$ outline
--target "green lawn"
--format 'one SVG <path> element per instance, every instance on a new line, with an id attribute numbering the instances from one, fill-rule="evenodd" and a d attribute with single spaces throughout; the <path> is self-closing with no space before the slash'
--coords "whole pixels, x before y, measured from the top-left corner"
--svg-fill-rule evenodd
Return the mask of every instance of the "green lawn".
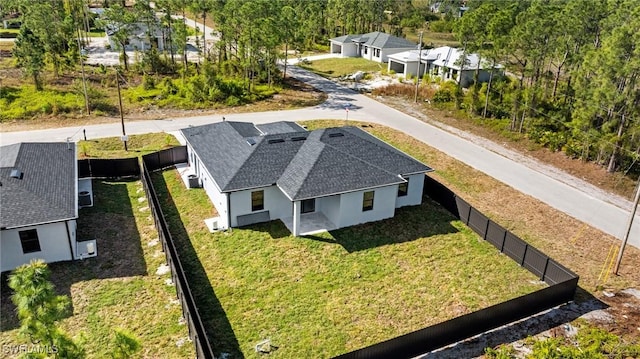
<path id="1" fill-rule="evenodd" d="M 179 144 L 175 137 L 166 133 L 152 133 L 143 135 L 130 135 L 127 145 L 128 151 L 124 151 L 124 145 L 119 137 L 105 138 L 94 140 L 78 141 L 78 155 L 82 158 L 125 158 L 142 156 L 154 152 Z"/>
<path id="2" fill-rule="evenodd" d="M 216 353 L 229 352 L 234 357 L 257 357 L 253 346 L 268 337 L 278 349 L 269 355 L 274 358 L 331 357 L 385 340 L 540 289 L 541 285 L 534 276 L 503 255 L 433 202 L 427 200 L 423 205 L 398 210 L 394 219 L 371 223 L 304 238 L 294 238 L 279 220 L 226 233 L 210 234 L 202 221 L 216 213 L 203 189 L 187 190 L 174 169 L 154 176 L 154 182 L 192 287 Z"/>
<path id="3" fill-rule="evenodd" d="M 88 358 L 108 358 L 113 350 L 112 340 L 115 329 L 124 329 L 132 334 L 142 346 L 136 357 L 157 358 L 186 358 L 195 357 L 194 347 L 188 340 L 188 330 L 181 320 L 182 314 L 174 286 L 164 282 L 171 278 L 169 274 L 157 275 L 156 271 L 165 261 L 161 246 L 157 241 L 158 236 L 151 218 L 140 181 L 110 182 L 94 180 L 94 207 L 81 209 L 78 224 L 78 239 L 96 238 L 98 256 L 80 261 L 49 264 L 52 271 L 51 278 L 58 292 L 71 296 L 73 314 L 61 322 L 61 327 L 84 346 Z M 29 340 L 18 335 L 18 324 L 13 307 L 8 296 L 7 287 L 3 286 L 1 314 L 0 346 L 28 344 Z"/>
<path id="4" fill-rule="evenodd" d="M 369 72 L 376 72 L 387 69 L 386 64 L 381 64 L 377 62 L 368 60 L 361 58 L 332 58 L 330 59 L 316 60 L 307 64 L 299 63 L 298 66 L 309 70 L 322 76 L 331 78 L 340 77 L 352 74 L 358 71 Z"/>
<path id="5" fill-rule="evenodd" d="M 141 344 L 140 357 L 153 358 L 188 358 L 196 356 L 193 344 L 188 341 L 188 330 L 181 320 L 182 314 L 174 286 L 165 284 L 170 274 L 157 275 L 156 270 L 166 262 L 140 181 L 113 182 L 94 180 L 94 207 L 81 209 L 78 221 L 78 239 L 96 238 L 98 256 L 80 261 L 57 263 L 50 264 L 53 282 L 60 293 L 70 295 L 73 307 L 73 315 L 63 320 L 61 326 L 73 337 L 82 342 L 89 358 L 109 357 L 113 348 L 110 344 L 114 329 L 124 329 L 132 333 Z M 161 149 L 168 145 L 178 144 L 174 137 L 163 134 L 150 134 L 130 137 L 129 152 L 124 152 L 119 138 L 110 138 L 83 142 L 88 155 L 101 158 L 137 156 Z M 28 343 L 26 339 L 19 337 L 17 329 L 18 323 L 7 287 L 3 282 L 0 312 L 0 346 Z"/>

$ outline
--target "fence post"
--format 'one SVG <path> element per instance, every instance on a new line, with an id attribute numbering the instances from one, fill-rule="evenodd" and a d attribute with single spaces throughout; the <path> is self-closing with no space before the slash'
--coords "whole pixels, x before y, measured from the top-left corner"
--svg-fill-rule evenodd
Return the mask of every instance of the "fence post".
<path id="1" fill-rule="evenodd" d="M 550 259 L 548 256 L 547 256 L 541 278 L 541 281 L 544 281 L 546 276 L 546 273 Z"/>
<path id="2" fill-rule="evenodd" d="M 483 237 L 483 240 L 487 240 L 489 224 L 490 224 L 490 221 L 487 217 L 485 229 Z"/>

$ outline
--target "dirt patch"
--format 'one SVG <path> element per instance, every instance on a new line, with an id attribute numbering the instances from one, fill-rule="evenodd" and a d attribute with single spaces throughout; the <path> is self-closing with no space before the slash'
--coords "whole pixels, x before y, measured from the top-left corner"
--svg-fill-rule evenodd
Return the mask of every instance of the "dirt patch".
<path id="1" fill-rule="evenodd" d="M 606 329 L 610 332 L 636 342 L 640 339 L 640 294 L 629 294 L 635 290 L 629 289 L 614 294 L 613 296 L 603 294 L 599 299 L 610 306 L 606 311 L 613 317 L 613 321 L 598 321 L 598 326 Z"/>

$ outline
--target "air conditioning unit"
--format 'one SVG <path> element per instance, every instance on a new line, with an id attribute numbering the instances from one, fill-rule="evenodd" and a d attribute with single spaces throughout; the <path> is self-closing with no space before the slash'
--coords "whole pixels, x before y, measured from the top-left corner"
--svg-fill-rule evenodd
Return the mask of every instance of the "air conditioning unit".
<path id="1" fill-rule="evenodd" d="M 198 176 L 194 174 L 190 174 L 189 176 L 188 174 L 188 187 L 191 188 L 199 188 L 200 186 L 200 181 Z"/>
<path id="2" fill-rule="evenodd" d="M 76 244 L 77 248 L 76 252 L 77 254 L 76 259 L 81 259 L 93 257 L 97 257 L 97 251 L 96 238 L 91 240 L 81 241 Z"/>
<path id="3" fill-rule="evenodd" d="M 80 191 L 78 194 L 78 205 L 80 208 L 87 207 L 91 207 L 93 203 L 92 202 L 92 196 L 90 192 L 88 191 Z"/>
<path id="4" fill-rule="evenodd" d="M 204 221 L 206 226 L 209 230 L 212 233 L 224 229 L 221 222 L 222 219 L 218 216 L 219 217 L 214 217 L 205 219 Z"/>

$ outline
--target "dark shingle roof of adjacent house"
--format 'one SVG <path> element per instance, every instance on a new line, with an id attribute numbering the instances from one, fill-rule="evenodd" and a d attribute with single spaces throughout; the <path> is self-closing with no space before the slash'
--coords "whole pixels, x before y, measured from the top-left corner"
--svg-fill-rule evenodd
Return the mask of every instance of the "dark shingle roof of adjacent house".
<path id="1" fill-rule="evenodd" d="M 416 47 L 417 44 L 403 38 L 391 35 L 383 32 L 376 31 L 360 35 L 347 35 L 331 39 L 332 41 L 345 43 L 348 42 L 355 42 L 362 43 L 369 46 L 383 49 L 388 48 L 409 48 Z"/>
<path id="2" fill-rule="evenodd" d="M 356 127 L 331 128 L 312 131 L 281 132 L 257 136 L 244 124 L 232 121 L 182 129 L 187 141 L 205 166 L 222 192 L 227 192 L 276 185 L 292 200 L 317 197 L 404 182 L 400 176 L 417 173 L 431 171 L 429 167 Z M 283 129 L 287 126 L 297 129 L 289 123 L 278 122 L 272 124 L 255 126 L 261 128 Z"/>
<path id="3" fill-rule="evenodd" d="M 286 121 L 282 121 L 278 122 L 263 124 L 259 124 L 254 126 L 264 134 L 283 134 L 293 132 L 307 131 L 304 128 L 294 122 Z"/>
<path id="4" fill-rule="evenodd" d="M 0 209 L 0 228 L 12 228 L 77 218 L 77 198 L 76 189 L 77 173 L 75 144 L 59 143 L 22 143 L 0 147 Z M 12 171 L 21 175 L 12 177 Z"/>

